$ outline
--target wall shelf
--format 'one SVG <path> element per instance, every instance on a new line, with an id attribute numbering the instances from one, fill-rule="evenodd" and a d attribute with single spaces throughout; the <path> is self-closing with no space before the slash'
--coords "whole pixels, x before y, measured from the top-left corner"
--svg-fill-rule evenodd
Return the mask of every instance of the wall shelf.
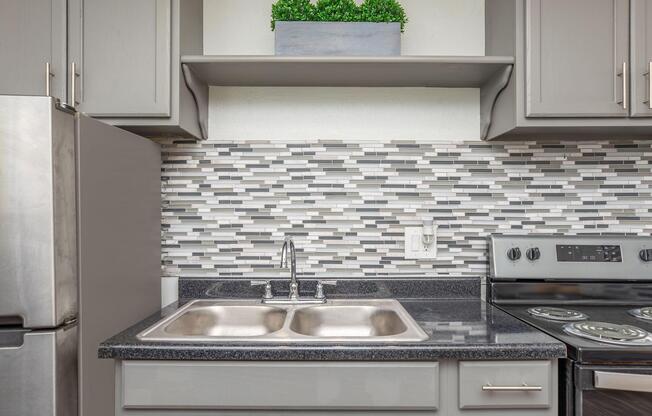
<path id="1" fill-rule="evenodd" d="M 513 57 L 477 56 L 464 56 L 460 57 L 446 56 L 354 57 L 290 57 L 268 56 L 182 56 L 182 64 L 188 65 L 197 76 L 209 85 L 222 86 L 292 86 L 407 87 L 425 87 L 480 88 L 497 73 L 515 62 Z"/>
<path id="2" fill-rule="evenodd" d="M 273 86 L 296 87 L 302 86 L 325 87 L 431 87 L 454 88 L 481 88 L 481 136 L 486 136 L 496 98 L 509 82 L 515 58 L 507 56 L 410 56 L 388 57 L 311 57 L 261 56 L 219 56 L 187 55 L 180 58 L 188 86 L 199 95 L 205 95 L 206 86 Z M 207 112 L 199 110 L 200 115 Z M 198 102 L 204 101 L 200 96 Z"/>

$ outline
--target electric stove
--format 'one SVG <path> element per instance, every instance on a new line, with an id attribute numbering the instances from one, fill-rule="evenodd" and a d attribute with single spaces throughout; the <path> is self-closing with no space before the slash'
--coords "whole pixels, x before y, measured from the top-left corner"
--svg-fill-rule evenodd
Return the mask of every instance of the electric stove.
<path id="1" fill-rule="evenodd" d="M 490 274 L 488 280 L 488 299 L 494 304 L 512 315 L 567 344 L 567 358 L 560 364 L 560 414 L 578 416 L 609 415 L 652 415 L 652 238 L 629 236 L 559 236 L 541 235 L 517 236 L 495 235 L 490 237 Z"/>

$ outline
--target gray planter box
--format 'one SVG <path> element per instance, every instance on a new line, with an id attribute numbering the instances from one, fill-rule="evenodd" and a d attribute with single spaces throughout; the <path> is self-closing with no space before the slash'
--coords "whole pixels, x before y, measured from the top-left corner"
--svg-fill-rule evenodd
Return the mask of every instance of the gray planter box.
<path id="1" fill-rule="evenodd" d="M 401 38 L 400 23 L 343 22 L 291 22 L 282 21 L 276 22 L 275 33 L 275 55 L 296 56 L 397 56 L 401 54 Z"/>

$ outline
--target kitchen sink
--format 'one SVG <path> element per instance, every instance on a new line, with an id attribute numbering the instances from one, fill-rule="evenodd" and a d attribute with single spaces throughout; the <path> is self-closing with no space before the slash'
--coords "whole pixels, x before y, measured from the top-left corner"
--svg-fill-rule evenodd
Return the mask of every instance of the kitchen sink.
<path id="1" fill-rule="evenodd" d="M 367 299 L 329 300 L 325 304 L 313 305 L 287 304 L 270 306 L 262 304 L 260 300 L 242 299 L 244 300 L 196 300 L 189 303 L 170 316 L 165 318 L 139 334 L 138 338 L 145 341 L 203 341 L 288 343 L 333 342 L 341 343 L 352 342 L 369 342 L 373 343 L 392 342 L 419 342 L 428 337 L 397 300 L 390 299 L 366 300 Z"/>

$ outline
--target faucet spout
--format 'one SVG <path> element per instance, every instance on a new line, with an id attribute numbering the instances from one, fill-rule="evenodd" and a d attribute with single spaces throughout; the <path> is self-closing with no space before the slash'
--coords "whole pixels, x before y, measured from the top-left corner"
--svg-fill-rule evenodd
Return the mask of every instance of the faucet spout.
<path id="1" fill-rule="evenodd" d="M 299 297 L 299 288 L 297 279 L 296 274 L 296 253 L 295 246 L 292 239 L 289 237 L 287 237 L 284 242 L 283 247 L 281 253 L 281 268 L 286 268 L 290 267 L 290 289 L 289 298 L 292 300 L 297 300 Z M 288 266 L 288 258 L 290 263 Z"/>

